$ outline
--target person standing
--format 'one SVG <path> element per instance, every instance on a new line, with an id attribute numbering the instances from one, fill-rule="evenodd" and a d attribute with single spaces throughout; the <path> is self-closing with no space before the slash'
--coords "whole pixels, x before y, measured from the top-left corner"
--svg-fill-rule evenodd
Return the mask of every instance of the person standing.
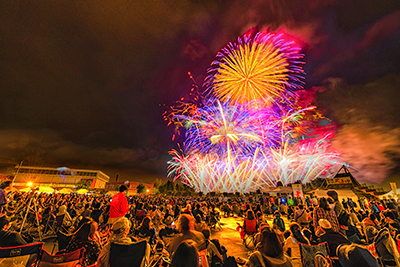
<path id="1" fill-rule="evenodd" d="M 10 182 L 12 181 L 5 181 L 0 184 L 0 215 L 2 215 L 4 211 L 8 201 L 7 198 L 7 194 L 6 190 L 10 188 L 12 183 Z"/>
<path id="2" fill-rule="evenodd" d="M 129 189 L 124 184 L 120 186 L 119 191 L 120 192 L 115 195 L 114 195 L 112 199 L 110 204 L 110 208 L 108 224 L 112 224 L 114 223 L 126 215 L 126 214 L 129 210 L 129 207 L 127 199 L 124 193 Z"/>

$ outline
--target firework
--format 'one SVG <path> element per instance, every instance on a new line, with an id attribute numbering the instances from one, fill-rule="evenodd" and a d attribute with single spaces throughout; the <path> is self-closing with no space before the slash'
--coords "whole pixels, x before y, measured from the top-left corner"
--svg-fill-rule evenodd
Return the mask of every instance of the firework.
<path id="1" fill-rule="evenodd" d="M 304 71 L 301 67 L 300 59 L 304 56 L 299 53 L 300 49 L 294 46 L 294 42 L 286 42 L 281 35 L 260 32 L 255 34 L 247 33 L 242 36 L 234 43 L 230 43 L 217 54 L 217 58 L 212 64 L 208 71 L 209 75 L 206 79 L 205 86 L 211 91 L 222 101 L 229 101 L 231 104 L 244 103 L 259 99 L 263 99 L 267 103 L 272 103 L 277 99 L 285 98 L 286 92 L 301 89 L 303 84 Z"/>
<path id="2" fill-rule="evenodd" d="M 331 147 L 331 132 L 324 133 L 322 129 L 315 131 L 317 124 L 323 117 L 316 107 L 308 104 L 304 107 L 299 103 L 307 103 L 296 95 L 296 90 L 301 89 L 304 73 L 301 67 L 299 48 L 295 47 L 292 42 L 286 42 L 281 35 L 247 32 L 234 43 L 230 43 L 217 54 L 217 58 L 210 67 L 205 83 L 208 94 L 206 98 L 199 96 L 192 92 L 196 97 L 189 101 L 180 100 L 165 117 L 179 129 L 186 129 L 185 140 L 182 152 L 171 151 L 172 158 L 168 163 L 168 176 L 180 181 L 203 193 L 212 192 L 249 192 L 274 186 L 280 181 L 285 185 L 299 181 L 308 182 L 325 173 L 334 165 L 342 164 L 340 154 Z M 307 133 L 314 133 L 314 139 L 307 136 Z"/>

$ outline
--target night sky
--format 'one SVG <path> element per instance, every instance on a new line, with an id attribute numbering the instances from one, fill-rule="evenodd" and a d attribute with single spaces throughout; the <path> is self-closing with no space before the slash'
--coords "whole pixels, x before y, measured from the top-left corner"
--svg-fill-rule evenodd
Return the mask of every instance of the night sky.
<path id="1" fill-rule="evenodd" d="M 49 1 L 8 0 L 0 2 L 0 170 L 3 172 L 23 160 L 23 165 L 99 169 L 114 178 L 118 172 L 123 179 L 151 181 L 156 177 L 165 177 L 169 150 L 178 147 L 171 139 L 175 130 L 163 121 L 162 114 L 174 101 L 187 96 L 193 84 L 188 75 L 190 71 L 200 88 L 207 69 L 219 49 L 252 27 L 274 31 L 283 30 L 292 36 L 305 54 L 306 87 L 318 91 L 317 105 L 331 120 L 342 125 L 333 143 L 345 156 L 346 161 L 355 168 L 353 175 L 362 182 L 382 183 L 386 178 L 400 173 L 400 4 L 399 0 L 303 1 L 291 0 L 235 1 L 221 0 L 183 1 L 127 1 L 114 0 L 90 1 Z"/>

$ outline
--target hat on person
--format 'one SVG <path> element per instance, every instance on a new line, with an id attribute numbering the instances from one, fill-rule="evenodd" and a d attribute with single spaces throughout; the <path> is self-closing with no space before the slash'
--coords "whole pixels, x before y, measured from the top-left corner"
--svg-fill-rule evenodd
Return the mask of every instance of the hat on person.
<path id="1" fill-rule="evenodd" d="M 125 217 L 124 217 L 120 219 L 113 224 L 112 229 L 113 233 L 118 236 L 125 234 L 126 231 L 130 229 L 130 221 Z"/>
<path id="2" fill-rule="evenodd" d="M 165 224 L 167 225 L 171 225 L 173 221 L 172 216 L 168 216 L 165 220 Z"/>
<path id="3" fill-rule="evenodd" d="M 332 227 L 331 223 L 327 220 L 325 219 L 320 219 L 319 222 L 319 226 L 320 226 L 325 229 L 331 229 Z"/>
<path id="4" fill-rule="evenodd" d="M 0 216 L 0 229 L 2 229 L 5 225 L 9 224 L 11 220 L 9 219 L 11 218 L 5 215 L 2 216 Z"/>

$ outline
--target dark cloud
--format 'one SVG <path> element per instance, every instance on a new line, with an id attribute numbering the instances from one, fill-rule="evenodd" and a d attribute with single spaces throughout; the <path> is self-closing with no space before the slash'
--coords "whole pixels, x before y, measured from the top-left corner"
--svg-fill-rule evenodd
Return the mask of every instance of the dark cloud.
<path id="1" fill-rule="evenodd" d="M 200 87 L 207 68 L 220 48 L 253 26 L 288 32 L 305 53 L 306 87 L 321 86 L 326 90 L 319 102 L 327 113 L 344 126 L 341 133 L 362 132 L 361 118 L 369 118 L 365 124 L 373 132 L 381 133 L 384 141 L 388 133 L 394 136 L 399 125 L 398 117 L 399 98 L 396 88 L 399 74 L 400 14 L 398 1 L 355 0 L 351 1 L 318 0 L 300 1 L 285 0 L 279 1 L 269 0 L 247 1 L 157 1 L 67 1 L 61 2 L 16 0 L 0 2 L 0 159 L 24 160 L 27 164 L 98 168 L 112 173 L 123 172 L 143 175 L 148 172 L 166 175 L 167 151 L 176 146 L 171 140 L 173 129 L 167 128 L 162 118 L 164 106 L 187 95 L 193 83 L 186 73 L 191 72 Z M 387 145 L 382 153 L 389 156 L 397 153 Z M 360 135 L 360 145 L 369 139 L 370 135 Z M 392 170 L 390 163 L 385 169 Z"/>

